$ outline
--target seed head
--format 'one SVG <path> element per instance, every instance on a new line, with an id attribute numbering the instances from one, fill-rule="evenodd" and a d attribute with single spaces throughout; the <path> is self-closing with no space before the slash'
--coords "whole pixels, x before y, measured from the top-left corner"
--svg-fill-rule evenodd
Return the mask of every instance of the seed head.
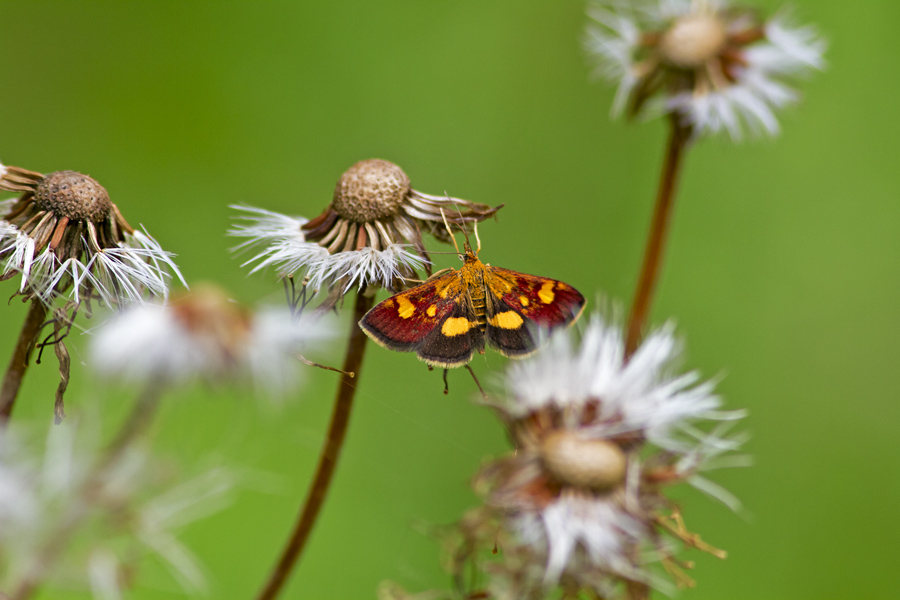
<path id="1" fill-rule="evenodd" d="M 481 549 L 504 537 L 504 560 L 484 568 L 492 574 L 500 573 L 515 589 L 508 597 L 556 597 L 551 589 L 558 584 L 573 596 L 614 598 L 625 583 L 666 587 L 652 562 L 671 559 L 675 549 L 662 532 L 700 548 L 682 525 L 670 529 L 667 514 L 675 505 L 664 495 L 668 485 L 686 482 L 734 507 L 737 500 L 698 473 L 713 466 L 713 458 L 738 447 L 742 440 L 725 438 L 723 424 L 710 427 L 709 420 L 739 419 L 742 414 L 716 412 L 719 402 L 708 383 L 697 383 L 697 374 L 675 374 L 670 367 L 679 350 L 669 328 L 650 335 L 626 364 L 621 333 L 595 316 L 578 342 L 570 330 L 555 332 L 534 356 L 509 366 L 505 388 L 511 396 L 497 407 L 517 450 L 485 464 L 475 480 L 476 490 L 485 498 L 481 530 L 462 544 L 461 555 L 478 564 Z"/>
<path id="2" fill-rule="evenodd" d="M 670 65 L 686 69 L 692 69 L 700 67 L 717 56 L 724 48 L 728 40 L 726 25 L 717 15 L 708 13 L 696 13 L 685 15 L 675 20 L 669 28 L 662 33 L 659 42 L 659 50 L 661 58 Z"/>
<path id="3" fill-rule="evenodd" d="M 626 454 L 618 444 L 604 439 L 584 439 L 573 431 L 563 429 L 552 432 L 543 439 L 539 451 L 544 464 L 548 471 L 564 485 L 600 490 L 609 489 L 623 482 L 627 464 Z"/>
<path id="4" fill-rule="evenodd" d="M 635 0 L 627 3 L 616 0 L 592 0 L 588 12 L 594 21 L 588 28 L 584 46 L 596 67 L 596 73 L 618 86 L 612 114 L 627 113 L 629 117 L 663 115 L 675 116 L 679 124 L 697 134 L 728 132 L 734 140 L 740 139 L 744 129 L 776 135 L 779 129 L 775 111 L 797 100 L 798 95 L 789 85 L 791 81 L 823 67 L 824 42 L 812 28 L 791 26 L 781 14 L 764 21 L 756 11 L 733 5 L 727 0 Z"/>
<path id="5" fill-rule="evenodd" d="M 242 353 L 250 338 L 252 327 L 252 319 L 250 314 L 244 307 L 230 300 L 222 289 L 209 285 L 202 285 L 187 293 L 180 294 L 172 299 L 170 305 L 174 321 L 183 328 L 186 334 L 222 357 L 222 364 L 234 363 Z"/>
<path id="6" fill-rule="evenodd" d="M 178 293 L 165 305 L 148 303 L 121 311 L 96 330 L 91 343 L 92 365 L 97 372 L 111 379 L 140 383 L 155 381 L 170 385 L 177 385 L 200 378 L 214 385 L 230 382 L 247 382 L 272 396 L 279 396 L 300 383 L 297 354 L 328 335 L 326 325 L 309 318 L 296 318 L 286 309 L 265 309 L 254 312 L 231 300 L 226 292 L 214 286 L 200 284 L 192 290 Z"/>
<path id="7" fill-rule="evenodd" d="M 342 217 L 358 223 L 370 222 L 396 214 L 410 190 L 410 180 L 398 165 L 379 159 L 371 159 L 357 162 L 341 176 L 335 188 L 332 204 L 332 208 Z"/>
<path id="8" fill-rule="evenodd" d="M 52 211 L 59 217 L 65 217 L 74 221 L 82 221 L 89 220 L 97 224 L 102 223 L 110 217 L 112 206 L 106 189 L 91 177 L 72 171 L 58 171 L 45 176 L 35 189 L 35 203 L 41 210 Z"/>
<path id="9" fill-rule="evenodd" d="M 417 270 L 423 269 L 430 275 L 430 263 L 422 237 L 423 230 L 448 243 L 452 240 L 446 226 L 458 230 L 494 215 L 500 209 L 447 196 L 432 196 L 412 189 L 409 178 L 399 166 L 382 159 L 368 159 L 354 164 L 338 179 L 331 202 L 321 214 L 310 220 L 250 207 L 233 207 L 254 214 L 244 217 L 248 223 L 230 231 L 230 235 L 248 238 L 239 248 L 265 243 L 267 248 L 244 264 L 257 263 L 252 271 L 275 265 L 280 274 L 306 280 L 305 284 L 310 290 L 330 289 L 330 295 L 322 306 L 332 306 L 353 286 L 380 286 L 398 292 L 404 285 L 404 280 L 417 277 Z"/>
<path id="10" fill-rule="evenodd" d="M 173 275 L 183 280 L 169 253 L 165 251 L 147 234 L 131 227 L 111 200 L 106 189 L 91 177 L 72 171 L 59 171 L 45 175 L 19 168 L 0 165 L 0 190 L 22 192 L 18 199 L 0 203 L 0 281 L 22 274 L 19 293 L 48 303 L 69 291 L 76 304 L 92 296 L 110 306 L 142 301 L 144 292 L 165 298 L 168 293 L 168 281 Z"/>

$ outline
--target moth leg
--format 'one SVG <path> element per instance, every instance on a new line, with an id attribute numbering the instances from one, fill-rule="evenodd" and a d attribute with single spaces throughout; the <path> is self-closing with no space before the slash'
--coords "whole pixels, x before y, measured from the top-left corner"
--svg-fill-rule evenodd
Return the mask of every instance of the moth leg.
<path id="1" fill-rule="evenodd" d="M 320 364 L 309 360 L 299 354 L 295 354 L 295 358 L 301 362 L 309 366 L 316 367 L 325 370 L 336 372 L 347 376 L 350 378 L 355 378 L 355 372 L 349 372 L 345 371 L 332 367 Z"/>
<path id="2" fill-rule="evenodd" d="M 444 395 L 449 395 L 448 376 L 449 369 L 445 368 L 444 367 L 443 372 L 444 392 L 443 390 Z"/>
<path id="3" fill-rule="evenodd" d="M 488 396 L 482 387 L 478 379 L 470 365 L 466 363 L 465 368 L 468 370 L 482 395 L 484 400 L 489 400 Z"/>

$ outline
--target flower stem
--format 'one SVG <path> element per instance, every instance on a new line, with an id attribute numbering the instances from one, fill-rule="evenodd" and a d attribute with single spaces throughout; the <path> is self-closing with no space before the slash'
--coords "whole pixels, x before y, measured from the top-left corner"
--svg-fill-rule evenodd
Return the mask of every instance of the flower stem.
<path id="1" fill-rule="evenodd" d="M 342 370 L 344 372 L 339 381 L 328 433 L 320 455 L 318 466 L 290 538 L 284 548 L 278 562 L 256 600 L 272 600 L 278 596 L 304 549 L 324 501 L 332 479 L 346 434 L 354 398 L 359 381 L 360 370 L 368 338 L 356 324 L 373 305 L 373 298 L 364 296 L 361 292 L 357 292 L 354 315 Z"/>
<path id="2" fill-rule="evenodd" d="M 629 359 L 640 343 L 657 283 L 674 202 L 678 179 L 684 153 L 691 138 L 691 128 L 682 124 L 678 115 L 671 115 L 670 120 L 670 132 L 656 199 L 656 203 L 644 254 L 643 262 L 628 321 L 625 346 L 625 361 Z"/>
<path id="3" fill-rule="evenodd" d="M 650 597 L 650 586 L 642 582 L 628 581 L 626 587 L 626 596 L 627 600 L 648 600 Z"/>
<path id="4" fill-rule="evenodd" d="M 4 425 L 9 420 L 23 380 L 30 361 L 30 358 L 44 324 L 48 310 L 47 306 L 38 299 L 33 299 L 5 374 L 0 392 L 0 426 Z"/>
<path id="5" fill-rule="evenodd" d="M 79 527 L 90 514 L 92 506 L 103 496 L 103 488 L 109 475 L 130 445 L 150 424 L 158 406 L 162 390 L 161 386 L 151 382 L 143 391 L 136 401 L 130 413 L 114 438 L 107 446 L 88 474 L 75 498 L 70 501 L 68 509 L 58 527 L 38 553 L 35 560 L 9 597 L 12 600 L 26 600 L 32 597 L 59 560 L 70 540 Z"/>

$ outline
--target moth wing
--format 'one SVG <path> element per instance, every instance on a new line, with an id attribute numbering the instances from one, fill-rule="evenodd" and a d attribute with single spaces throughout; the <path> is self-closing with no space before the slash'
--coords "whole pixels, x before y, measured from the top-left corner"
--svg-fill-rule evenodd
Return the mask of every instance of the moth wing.
<path id="1" fill-rule="evenodd" d="M 395 351 L 407 352 L 417 350 L 429 333 L 451 314 L 456 304 L 456 298 L 451 288 L 461 286 L 461 279 L 456 270 L 430 279 L 423 284 L 397 294 L 381 302 L 367 312 L 359 322 L 361 329 L 378 344 Z"/>
<path id="2" fill-rule="evenodd" d="M 486 304 L 486 325 L 485 334 L 488 345 L 507 357 L 523 357 L 533 352 L 536 346 L 526 322 L 527 318 L 516 308 L 497 298 L 490 298 L 491 293 Z"/>
<path id="3" fill-rule="evenodd" d="M 486 306 L 486 334 L 488 343 L 506 356 L 521 357 L 529 354 L 536 349 L 531 330 L 537 327 L 550 329 L 571 324 L 581 316 L 585 302 L 584 297 L 574 288 L 563 282 L 548 278 L 529 275 L 501 268 L 491 267 L 486 276 L 488 299 Z"/>
<path id="4" fill-rule="evenodd" d="M 361 329 L 378 344 L 391 350 L 408 352 L 415 351 L 418 358 L 431 364 L 447 368 L 459 366 L 468 363 L 475 351 L 483 348 L 483 337 L 477 326 L 476 318 L 465 293 L 466 288 L 459 271 L 450 270 L 447 274 L 435 276 L 419 286 L 397 294 L 373 307 L 359 322 Z"/>
<path id="5" fill-rule="evenodd" d="M 458 367 L 467 364 L 472 358 L 475 352 L 483 350 L 484 346 L 484 336 L 479 328 L 474 310 L 466 295 L 462 294 L 457 299 L 451 311 L 425 338 L 417 349 L 418 358 L 432 365 L 448 368 Z"/>

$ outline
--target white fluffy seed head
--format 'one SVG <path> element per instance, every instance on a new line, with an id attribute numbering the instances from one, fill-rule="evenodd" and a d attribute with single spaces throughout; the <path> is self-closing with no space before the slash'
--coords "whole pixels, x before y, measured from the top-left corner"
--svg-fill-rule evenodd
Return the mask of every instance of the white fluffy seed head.
<path id="1" fill-rule="evenodd" d="M 799 100 L 799 95 L 793 88 L 793 81 L 825 66 L 823 55 L 827 45 L 813 27 L 793 25 L 783 12 L 764 22 L 755 11 L 743 9 L 726 1 L 710 0 L 592 0 L 588 12 L 593 21 L 588 27 L 585 46 L 597 74 L 618 86 L 612 112 L 615 117 L 627 113 L 633 118 L 639 113 L 646 117 L 670 114 L 678 115 L 699 136 L 726 132 L 736 142 L 748 134 L 779 134 L 777 111 Z"/>
<path id="2" fill-rule="evenodd" d="M 404 244 L 391 244 L 382 250 L 366 247 L 361 249 L 331 253 L 317 243 L 306 240 L 301 228 L 308 221 L 304 218 L 288 216 L 252 207 L 231 206 L 236 209 L 250 213 L 241 217 L 245 222 L 229 231 L 229 235 L 247 238 L 236 250 L 264 245 L 264 249 L 245 262 L 243 266 L 253 265 L 251 274 L 272 267 L 281 275 L 291 275 L 298 279 L 308 278 L 308 289 L 317 291 L 343 283 L 345 293 L 354 286 L 363 288 L 369 285 L 388 287 L 404 272 L 413 271 L 423 268 L 427 261 Z"/>
<path id="3" fill-rule="evenodd" d="M 541 457 L 545 466 L 560 482 L 571 486 L 587 488 L 600 491 L 611 488 L 624 481 L 627 465 L 627 458 L 620 446 L 612 441 L 600 439 L 586 439 L 579 436 L 577 432 L 569 430 L 555 430 L 542 439 L 540 450 Z"/>
<path id="4" fill-rule="evenodd" d="M 176 298 L 169 305 L 145 304 L 118 313 L 97 330 L 92 339 L 91 350 L 95 370 L 112 379 L 139 382 L 161 380 L 173 386 L 198 377 L 211 383 L 247 379 L 271 395 L 279 396 L 299 383 L 297 353 L 308 350 L 307 345 L 326 336 L 326 327 L 308 317 L 295 318 L 287 309 L 250 312 L 231 300 L 220 290 L 210 286 L 201 286 Z"/>

